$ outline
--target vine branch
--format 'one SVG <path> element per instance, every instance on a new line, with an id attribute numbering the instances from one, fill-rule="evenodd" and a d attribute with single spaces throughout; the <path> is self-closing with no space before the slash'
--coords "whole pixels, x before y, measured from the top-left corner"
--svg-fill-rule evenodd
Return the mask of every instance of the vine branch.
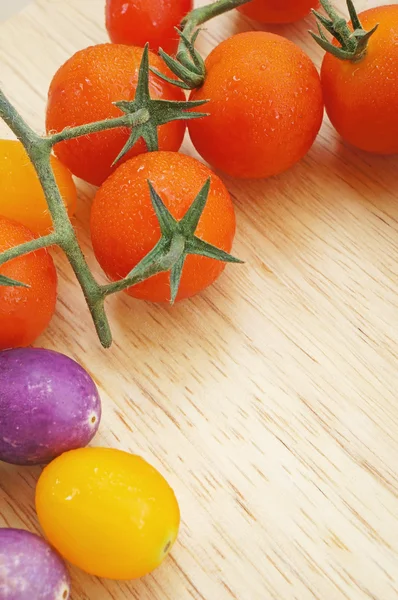
<path id="1" fill-rule="evenodd" d="M 20 256 L 22 256 L 43 248 L 49 247 L 58 243 L 58 235 L 55 233 L 51 233 L 51 234 L 38 238 L 22 244 L 15 247 L 10 248 L 0 254 L 0 266 L 11 260 Z"/>
<path id="2" fill-rule="evenodd" d="M 41 249 L 56 245 L 65 253 L 82 289 L 98 335 L 102 345 L 107 349 L 112 343 L 112 336 L 104 305 L 107 296 L 129 288 L 159 273 L 170 271 L 171 302 L 176 299 L 186 257 L 190 254 L 200 255 L 225 262 L 237 263 L 241 261 L 196 237 L 195 232 L 200 218 L 205 207 L 210 189 L 210 180 L 205 184 L 181 221 L 176 221 L 149 182 L 151 200 L 159 222 L 162 235 L 159 242 L 124 279 L 101 286 L 93 276 L 81 249 L 57 184 L 50 159 L 53 147 L 64 141 L 115 128 L 123 127 L 131 130 L 130 137 L 115 162 L 122 158 L 140 138 L 144 139 L 148 151 L 157 150 L 157 132 L 159 127 L 170 121 L 203 117 L 205 113 L 193 112 L 205 102 L 176 102 L 152 99 L 149 92 L 149 51 L 147 45 L 144 50 L 139 73 L 135 101 L 122 101 L 115 103 L 123 114 L 118 117 L 69 128 L 41 137 L 29 126 L 0 89 L 0 116 L 14 133 L 24 147 L 40 181 L 53 223 L 53 232 L 0 253 L 0 266 L 13 259 Z M 218 0 L 212 5 L 194 10 L 185 22 L 185 33 L 193 39 L 193 43 L 181 32 L 182 43 L 179 53 L 181 63 L 190 64 L 184 53 L 184 42 L 195 52 L 194 65 L 198 72 L 203 62 L 192 46 L 198 33 L 191 34 L 197 26 L 219 14 L 243 4 L 250 0 Z M 0 286 L 28 286 L 0 274 Z"/>
<path id="3" fill-rule="evenodd" d="M 145 109 L 141 109 L 132 114 L 127 114 L 117 118 L 107 119 L 101 121 L 79 126 L 64 129 L 62 132 L 50 135 L 47 139 L 52 146 L 60 142 L 107 130 L 118 128 L 130 128 L 144 124 L 148 122 L 150 118 L 149 112 Z"/>

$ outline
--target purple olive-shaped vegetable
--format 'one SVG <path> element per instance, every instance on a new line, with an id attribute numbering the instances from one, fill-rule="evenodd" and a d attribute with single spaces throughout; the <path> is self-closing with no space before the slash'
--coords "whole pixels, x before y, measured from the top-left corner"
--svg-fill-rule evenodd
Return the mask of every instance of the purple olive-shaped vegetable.
<path id="1" fill-rule="evenodd" d="M 25 530 L 0 528 L 0 600 L 67 600 L 70 595 L 70 580 L 65 564 L 57 553 L 43 539 Z"/>
<path id="2" fill-rule="evenodd" d="M 0 351 L 0 460 L 13 464 L 26 465 L 44 464 L 66 451 L 86 446 L 97 432 L 101 416 L 101 403 L 97 389 L 91 377 L 80 365 L 66 356 L 50 350 L 30 348 Z"/>

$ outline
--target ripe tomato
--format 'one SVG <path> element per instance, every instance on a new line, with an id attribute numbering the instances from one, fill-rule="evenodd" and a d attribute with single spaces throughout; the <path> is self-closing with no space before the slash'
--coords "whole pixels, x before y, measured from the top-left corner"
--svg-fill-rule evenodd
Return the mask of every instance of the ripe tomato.
<path id="1" fill-rule="evenodd" d="M 31 345 L 47 327 L 55 311 L 57 282 L 57 276 L 52 258 L 44 248 L 33 253 L 16 258 L 0 267 L 0 274 L 10 278 L 28 284 L 30 288 L 0 286 L 0 350 Z M 33 234 L 26 228 L 20 224 L 0 216 L 0 253 L 10 248 L 34 239 Z"/>
<path id="2" fill-rule="evenodd" d="M 36 507 L 39 520 L 47 538 L 63 557 L 86 572 L 101 577 L 126 580 L 138 578 L 150 572 L 160 565 L 170 550 L 178 535 L 180 516 L 177 500 L 171 488 L 158 471 L 141 458 L 118 450 L 105 448 L 86 448 L 68 452 L 57 458 L 45 468 L 38 482 L 36 492 Z"/>
<path id="3" fill-rule="evenodd" d="M 43 191 L 34 168 L 30 161 L 22 144 L 15 140 L 0 140 L 0 215 L 19 222 L 26 226 L 34 233 L 41 236 L 47 234 L 52 228 L 52 222 Z M 70 217 L 75 213 L 77 196 L 76 188 L 71 175 L 67 168 L 55 157 L 51 157 L 51 162 L 60 191 Z"/>
<path id="4" fill-rule="evenodd" d="M 100 264 L 110 279 L 115 280 L 126 276 L 158 242 L 161 236 L 159 224 L 151 202 L 148 184 L 149 179 L 174 217 L 180 221 L 207 180 L 211 176 L 211 187 L 207 203 L 196 231 L 198 237 L 227 252 L 231 250 L 236 228 L 234 208 L 229 194 L 221 180 L 204 165 L 191 157 L 175 153 L 158 152 L 139 156 L 121 166 L 108 181 L 103 184 L 94 199 L 91 215 L 91 233 L 94 252 Z M 206 288 L 217 279 L 225 268 L 225 264 L 208 257 L 189 255 L 185 262 L 177 300 L 187 298 Z M 131 296 L 155 302 L 168 302 L 170 298 L 169 273 L 161 273 L 127 290 Z"/>
<path id="5" fill-rule="evenodd" d="M 156 52 L 161 48 L 170 55 L 174 54 L 177 49 L 179 37 L 175 30 L 180 24 L 183 19 L 193 8 L 193 0 L 106 0 L 106 25 L 111 41 L 115 43 L 143 46 L 149 41 L 150 48 Z"/>
<path id="6" fill-rule="evenodd" d="M 398 152 L 398 4 L 370 9 L 360 14 L 359 18 L 365 30 L 370 30 L 378 23 L 379 27 L 369 40 L 367 53 L 362 60 L 354 62 L 341 60 L 327 53 L 324 59 L 321 72 L 321 77 L 327 113 L 333 125 L 344 139 L 351 144 L 363 150 L 380 154 L 394 154 Z"/>
<path id="7" fill-rule="evenodd" d="M 311 147 L 321 126 L 323 115 L 323 103 L 320 79 L 313 63 L 298 46 L 286 39 L 274 34 L 262 32 L 248 32 L 233 36 L 214 49 L 206 60 L 207 75 L 204 85 L 191 93 L 191 100 L 210 99 L 206 107 L 209 117 L 189 122 L 189 131 L 193 144 L 204 159 L 215 167 L 235 177 L 244 178 L 264 178 L 281 173 L 303 158 Z"/>
<path id="8" fill-rule="evenodd" d="M 140 63 L 143 52 L 142 48 L 113 44 L 104 44 L 90 47 L 76 53 L 56 73 L 50 86 L 47 109 L 46 122 L 47 132 L 60 131 L 65 128 L 114 117 L 119 117 L 124 113 L 112 103 L 119 101 L 134 101 Z M 68 168 L 77 176 L 95 185 L 100 185 L 117 167 L 112 168 L 111 165 L 129 138 L 130 129 L 118 128 L 59 143 L 55 147 L 55 153 Z M 183 139 L 186 125 L 184 121 L 173 121 L 159 128 L 159 149 L 178 151 Z M 150 74 L 150 90 L 153 98 L 184 101 L 185 96 L 182 90 Z M 164 73 L 170 75 L 163 61 L 156 54 L 150 53 L 150 65 Z M 141 138 L 126 155 L 124 160 L 146 151 L 146 144 Z"/>
<path id="9" fill-rule="evenodd" d="M 310 13 L 311 9 L 319 7 L 319 0 L 253 0 L 247 4 L 243 5 L 240 9 L 244 14 L 255 20 L 265 23 L 291 23 L 300 20 Z"/>

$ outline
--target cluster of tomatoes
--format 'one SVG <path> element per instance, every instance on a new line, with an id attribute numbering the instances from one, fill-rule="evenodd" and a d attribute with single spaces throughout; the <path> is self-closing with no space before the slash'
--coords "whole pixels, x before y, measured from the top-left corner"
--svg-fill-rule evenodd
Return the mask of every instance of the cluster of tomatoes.
<path id="1" fill-rule="evenodd" d="M 162 230 L 151 200 L 149 181 L 176 222 L 181 221 L 206 182 L 210 181 L 207 202 L 197 224 L 196 237 L 215 248 L 230 253 L 236 228 L 233 202 L 221 178 L 202 162 L 178 152 L 187 129 L 198 154 L 212 167 L 235 178 L 268 178 L 286 171 L 305 156 L 313 144 L 322 125 L 325 105 L 332 124 L 347 142 L 362 150 L 382 154 L 398 153 L 398 4 L 393 4 L 362 12 L 356 25 L 354 45 L 363 37 L 362 52 L 348 61 L 327 52 L 320 76 L 310 58 L 295 44 L 278 35 L 260 31 L 237 34 L 216 47 L 205 61 L 206 77 L 202 86 L 190 92 L 191 101 L 206 101 L 207 116 L 193 120 L 176 119 L 159 125 L 157 135 L 158 151 L 148 153 L 145 139 L 139 139 L 115 165 L 115 160 L 132 135 L 128 127 L 118 127 L 59 142 L 51 159 L 54 175 L 70 217 L 74 214 L 77 196 L 72 174 L 98 187 L 92 204 L 90 225 L 94 254 L 111 281 L 123 278 L 156 246 Z M 169 487 L 154 470 L 131 455 L 115 455 L 109 450 L 87 451 L 78 467 L 70 454 L 64 454 L 47 468 L 38 484 L 37 499 L 38 515 L 49 538 L 65 557 L 91 573 L 113 577 L 139 576 L 157 566 L 167 553 L 178 532 L 179 508 Z M 193 7 L 192 0 L 107 0 L 106 11 L 107 28 L 113 43 L 92 46 L 76 53 L 56 73 L 49 88 L 46 121 L 48 135 L 88 123 L 120 117 L 122 113 L 117 103 L 135 101 L 144 44 L 151 43 L 149 63 L 163 78 L 152 71 L 149 76 L 149 91 L 152 99 L 185 102 L 186 93 L 157 53 L 160 47 L 170 54 L 177 52 L 178 38 L 175 28 Z M 0 276 L 23 282 L 29 287 L 0 285 L 0 350 L 30 346 L 47 326 L 55 310 L 57 277 L 52 257 L 44 248 L 1 265 Z M 4 140 L 0 142 L 0 252 L 47 234 L 52 231 L 52 223 L 40 183 L 20 141 Z M 115 469 L 115 461 L 127 493 L 119 509 L 131 513 L 131 488 L 158 492 L 164 503 L 161 515 L 168 511 L 171 516 L 167 536 L 155 518 L 151 523 L 146 545 L 142 544 L 133 569 L 129 549 L 131 539 L 114 514 L 114 481 L 105 489 L 103 482 Z M 319 5 L 316 0 L 253 0 L 239 8 L 245 15 L 263 22 L 284 23 L 299 20 Z M 217 280 L 225 265 L 210 256 L 191 253 L 185 261 L 176 300 L 191 297 Z M 94 469 L 101 472 L 101 501 L 96 514 L 90 499 L 91 520 L 104 523 L 110 532 L 106 561 L 95 536 L 81 516 L 87 514 L 85 489 Z M 155 302 L 170 301 L 171 293 L 169 275 L 163 272 L 127 290 L 132 296 Z M 75 532 L 86 530 L 86 538 L 77 549 L 72 535 L 66 538 L 61 523 L 69 520 Z M 69 513 L 70 480 L 80 495 L 75 513 Z M 336 30 L 335 49 L 345 41 Z M 137 520 L 143 499 L 136 498 Z"/>
<path id="2" fill-rule="evenodd" d="M 211 178 L 210 194 L 196 233 L 200 238 L 226 252 L 230 252 L 235 232 L 234 208 L 227 190 L 218 176 L 202 163 L 178 153 L 187 127 L 193 144 L 199 153 L 213 168 L 237 178 L 264 178 L 280 174 L 304 157 L 314 142 L 322 124 L 325 104 L 330 119 L 345 140 L 363 150 L 385 154 L 398 152 L 398 122 L 397 49 L 398 9 L 396 4 L 367 11 L 359 16 L 365 32 L 378 24 L 378 31 L 370 38 L 367 54 L 358 61 L 342 61 L 327 52 L 320 77 L 312 61 L 297 45 L 278 35 L 260 31 L 238 34 L 223 42 L 211 52 L 205 63 L 206 77 L 204 84 L 190 93 L 190 100 L 206 101 L 207 117 L 187 121 L 173 120 L 158 127 L 158 152 L 146 153 L 146 141 L 140 138 L 116 165 L 115 160 L 132 132 L 127 128 L 111 129 L 58 143 L 55 147 L 54 167 L 57 180 L 71 215 L 76 201 L 76 192 L 68 170 L 74 175 L 100 187 L 92 205 L 91 234 L 95 256 L 111 280 L 123 278 L 141 261 L 159 240 L 160 230 L 151 202 L 147 179 L 151 182 L 176 219 L 180 220 L 207 179 Z M 107 26 L 113 43 L 93 46 L 77 52 L 55 74 L 49 89 L 46 122 L 47 132 L 59 132 L 69 127 L 121 116 L 117 102 L 134 100 L 144 42 L 151 42 L 150 66 L 172 81 L 167 81 L 152 72 L 148 78 L 151 98 L 174 101 L 185 101 L 185 91 L 173 84 L 174 76 L 156 52 L 160 47 L 176 52 L 178 37 L 175 28 L 192 7 L 192 1 L 108 0 L 106 8 Z M 31 344 L 47 325 L 54 311 L 56 291 L 56 276 L 51 257 L 43 250 L 0 267 L 0 274 L 27 282 L 31 288 L 0 288 L 0 348 Z M 46 232 L 51 225 L 45 203 L 33 170 L 18 142 L 2 142 L 0 149 L 1 194 L 0 250 Z M 306 15 L 319 2 L 312 0 L 253 0 L 240 8 L 245 14 L 266 22 L 290 22 Z M 184 265 L 177 300 L 192 296 L 214 282 L 226 265 L 208 257 L 189 255 Z M 170 285 L 168 274 L 159 274 L 127 291 L 133 296 L 155 302 L 170 301 Z M 11 218 L 28 227 L 29 231 L 2 218 Z M 17 197 L 15 202 L 9 203 L 9 195 Z"/>

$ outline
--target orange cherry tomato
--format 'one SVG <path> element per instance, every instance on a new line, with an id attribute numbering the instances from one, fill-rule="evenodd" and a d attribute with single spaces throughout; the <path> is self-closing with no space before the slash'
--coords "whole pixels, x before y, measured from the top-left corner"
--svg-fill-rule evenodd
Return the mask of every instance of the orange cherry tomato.
<path id="1" fill-rule="evenodd" d="M 87 48 L 76 53 L 56 73 L 50 86 L 48 100 L 46 120 L 47 131 L 59 132 L 65 128 L 110 118 L 119 117 L 124 113 L 112 103 L 119 101 L 134 101 L 143 48 L 115 44 L 103 44 Z M 95 185 L 100 185 L 117 167 L 111 166 L 129 138 L 130 130 L 126 128 L 119 128 L 88 135 L 81 138 L 64 141 L 55 146 L 54 151 L 63 163 L 77 176 Z M 159 149 L 177 151 L 182 143 L 186 126 L 185 121 L 174 121 L 159 127 Z M 155 75 L 150 74 L 150 85 L 151 97 L 161 99 L 183 101 L 185 96 L 182 90 L 162 80 Z M 150 65 L 169 76 L 171 75 L 161 58 L 150 52 Z M 147 151 L 145 143 L 141 138 L 126 155 L 124 160 Z"/>
<path id="2" fill-rule="evenodd" d="M 175 28 L 180 26 L 182 19 L 193 9 L 193 0 L 106 0 L 106 25 L 112 43 L 128 44 L 143 47 L 149 41 L 150 48 L 156 52 L 161 48 L 170 55 L 174 54 L 177 50 L 179 38 Z"/>
<path id="3" fill-rule="evenodd" d="M 52 221 L 40 182 L 23 146 L 18 140 L 0 140 L 0 215 L 19 222 L 26 226 L 34 233 L 41 236 L 49 233 L 52 229 Z M 76 208 L 77 196 L 76 188 L 72 177 L 69 171 L 54 155 L 51 161 L 57 183 L 70 217 L 74 214 Z"/>
<path id="4" fill-rule="evenodd" d="M 265 23 L 291 23 L 302 19 L 309 14 L 311 10 L 319 6 L 319 0 L 254 0 L 240 7 L 241 12 L 253 19 Z"/>
<path id="5" fill-rule="evenodd" d="M 333 125 L 345 140 L 356 147 L 369 152 L 386 155 L 398 153 L 398 3 L 371 9 L 360 14 L 359 18 L 365 30 L 369 31 L 379 23 L 378 29 L 369 40 L 367 53 L 363 59 L 355 62 L 341 60 L 328 53 L 325 55 L 321 72 L 321 77 L 327 113 Z"/>
<path id="6" fill-rule="evenodd" d="M 36 492 L 36 507 L 39 520 L 47 538 L 64 558 L 88 573 L 105 578 L 126 580 L 139 578 L 157 568 L 168 554 L 178 535 L 180 516 L 179 508 L 174 492 L 158 471 L 141 458 L 119 450 L 104 448 L 85 448 L 68 452 L 56 459 L 45 468 L 38 482 Z"/>
<path id="7" fill-rule="evenodd" d="M 33 253 L 13 259 L 0 267 L 0 274 L 14 280 L 22 282 L 30 286 L 29 288 L 5 286 L 0 286 L 0 350 L 31 345 L 47 327 L 55 311 L 57 283 L 57 276 L 53 261 L 49 253 L 44 248 Z M 10 248 L 34 239 L 34 235 L 23 225 L 0 216 L 0 253 Z"/>
<path id="8" fill-rule="evenodd" d="M 234 239 L 236 225 L 234 209 L 229 193 L 222 182 L 209 168 L 193 158 L 177 153 L 156 152 L 137 157 L 121 166 L 101 187 L 94 199 L 91 215 L 91 233 L 94 252 L 100 264 L 110 279 L 115 280 L 126 276 L 152 249 L 160 239 L 160 227 L 151 202 L 148 184 L 149 180 L 175 218 L 179 220 L 183 217 L 208 178 L 211 177 L 211 187 L 207 203 L 196 231 L 196 236 L 229 253 Z M 225 268 L 225 264 L 208 257 L 189 255 L 185 262 L 177 300 L 191 297 L 207 287 L 217 279 Z M 128 293 L 134 297 L 157 302 L 168 302 L 170 298 L 169 273 L 161 273 L 129 289 Z"/>
<path id="9" fill-rule="evenodd" d="M 191 93 L 191 100 L 211 99 L 204 109 L 211 115 L 188 123 L 191 140 L 200 155 L 213 166 L 235 177 L 244 178 L 264 178 L 281 173 L 303 158 L 312 146 L 322 123 L 324 109 L 320 79 L 314 64 L 300 48 L 290 41 L 277 35 L 263 32 L 247 32 L 230 37 L 213 50 L 206 61 L 207 75 L 204 85 Z"/>

